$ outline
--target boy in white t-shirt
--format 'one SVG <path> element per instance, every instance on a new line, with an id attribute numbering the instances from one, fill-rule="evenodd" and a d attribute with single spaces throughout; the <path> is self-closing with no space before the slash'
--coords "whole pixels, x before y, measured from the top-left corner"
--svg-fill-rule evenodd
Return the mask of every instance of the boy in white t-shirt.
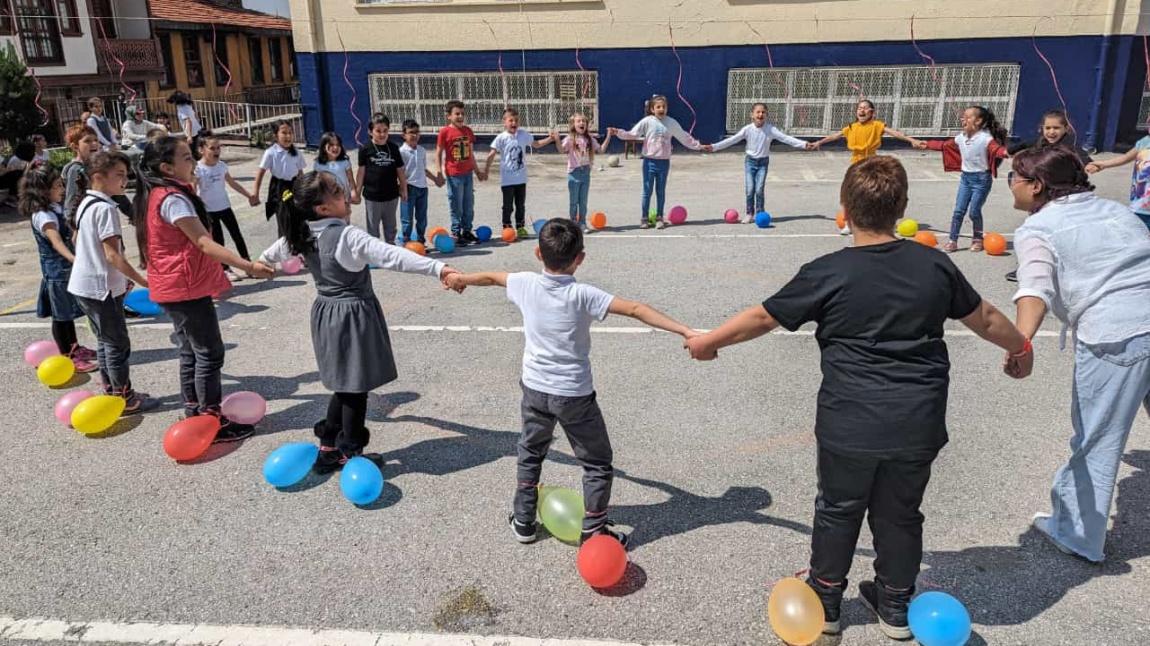
<path id="1" fill-rule="evenodd" d="M 628 535 L 612 530 L 607 514 L 613 477 L 612 450 L 603 417 L 596 400 L 590 365 L 591 322 L 604 320 L 609 313 L 627 316 L 657 328 L 691 338 L 699 333 L 645 304 L 616 297 L 590 285 L 576 283 L 573 275 L 584 259 L 583 234 L 575 222 L 556 217 L 542 226 L 535 254 L 544 264 L 544 272 L 454 274 L 448 278 L 449 287 L 459 290 L 468 285 L 506 287 L 508 298 L 521 309 L 526 340 L 522 366 L 522 432 L 518 444 L 518 485 L 509 522 L 516 540 L 523 544 L 536 540 L 536 513 L 541 472 L 557 421 L 562 426 L 584 471 L 583 480 L 585 515 L 580 543 L 597 534 L 608 534 L 627 546 Z"/>
<path id="2" fill-rule="evenodd" d="M 415 241 L 426 245 L 425 234 L 427 224 L 428 202 L 428 178 L 441 188 L 445 183 L 444 178 L 429 171 L 426 164 L 426 151 L 419 145 L 420 133 L 420 125 L 412 119 L 406 119 L 401 126 L 404 144 L 399 148 L 407 181 L 407 199 L 400 202 L 401 231 L 400 236 L 401 240 L 407 242 Z"/>
<path id="3" fill-rule="evenodd" d="M 537 140 L 529 133 L 519 129 L 519 114 L 516 109 L 508 107 L 504 110 L 503 119 L 505 131 L 497 136 L 492 142 L 483 173 L 478 178 L 485 181 L 489 175 L 494 158 L 498 154 L 500 158 L 500 179 L 503 199 L 502 206 L 502 224 L 504 229 L 512 227 L 512 209 L 515 213 L 515 225 L 519 239 L 527 237 L 529 233 L 525 225 L 525 207 L 527 172 L 525 160 L 525 149 L 529 147 L 538 149 L 557 141 L 559 136 L 553 131 L 545 139 Z"/>
<path id="4" fill-rule="evenodd" d="M 200 145 L 200 157 L 195 170 L 198 192 L 203 201 L 212 225 L 211 230 L 212 238 L 217 244 L 224 246 L 224 226 L 236 245 L 237 253 L 245 260 L 250 260 L 245 241 L 232 208 L 225 184 L 245 197 L 252 207 L 259 205 L 259 198 L 245 189 L 241 184 L 230 175 L 228 165 L 220 159 L 221 149 L 220 141 L 217 137 L 209 135 L 201 138 Z M 229 280 L 235 282 L 243 278 L 225 263 L 224 270 Z"/>

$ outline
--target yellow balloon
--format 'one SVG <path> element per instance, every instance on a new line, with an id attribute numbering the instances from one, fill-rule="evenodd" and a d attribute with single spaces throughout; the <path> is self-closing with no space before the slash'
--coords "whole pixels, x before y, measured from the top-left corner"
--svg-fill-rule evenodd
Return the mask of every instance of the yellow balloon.
<path id="1" fill-rule="evenodd" d="M 69 358 L 62 355 L 57 355 L 48 358 L 41 362 L 37 369 L 37 375 L 39 380 L 45 385 L 52 387 L 60 386 L 67 383 L 73 376 L 75 372 L 75 368 L 73 362 Z"/>
<path id="2" fill-rule="evenodd" d="M 774 586 L 768 601 L 768 616 L 771 627 L 781 640 L 794 646 L 806 646 L 820 639 L 825 622 L 824 611 L 820 600 L 812 588 L 799 578 L 787 577 Z"/>
<path id="3" fill-rule="evenodd" d="M 125 407 L 125 402 L 122 397 L 111 395 L 101 395 L 82 400 L 73 410 L 71 416 L 71 425 L 78 431 L 85 434 L 93 434 L 102 432 L 112 426 L 119 418 Z"/>
<path id="4" fill-rule="evenodd" d="M 897 231 L 899 235 L 908 238 L 912 238 L 917 234 L 919 227 L 917 221 L 907 218 L 900 221 L 897 226 Z"/>

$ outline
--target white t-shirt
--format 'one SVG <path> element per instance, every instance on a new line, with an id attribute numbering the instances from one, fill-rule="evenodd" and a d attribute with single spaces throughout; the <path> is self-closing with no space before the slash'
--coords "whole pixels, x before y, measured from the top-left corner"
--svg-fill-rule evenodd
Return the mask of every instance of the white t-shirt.
<path id="1" fill-rule="evenodd" d="M 103 241 L 113 237 L 122 237 L 119 209 L 110 197 L 100 192 L 88 190 L 77 211 L 77 230 L 75 244 L 75 258 L 68 285 L 68 291 L 74 295 L 101 301 L 111 296 L 116 297 L 123 295 L 127 290 L 127 279 L 120 271 L 108 264 L 103 249 Z"/>
<path id="2" fill-rule="evenodd" d="M 198 179 L 199 195 L 204 202 L 206 210 L 210 212 L 223 211 L 231 207 L 230 200 L 227 192 L 225 179 L 228 173 L 228 165 L 221 160 L 214 165 L 208 165 L 201 161 L 197 163 L 195 174 Z"/>
<path id="3" fill-rule="evenodd" d="M 200 133 L 202 126 L 192 105 L 187 104 L 177 106 L 177 118 L 180 125 L 180 131 L 184 132 L 186 128 L 186 122 L 191 122 L 191 136 L 194 137 Z"/>
<path id="4" fill-rule="evenodd" d="M 53 205 L 51 210 L 39 211 L 34 214 L 32 218 L 32 225 L 36 231 L 43 233 L 45 226 L 49 224 L 54 225 L 59 231 L 59 219 L 63 214 L 62 208 L 58 205 Z"/>
<path id="5" fill-rule="evenodd" d="M 406 142 L 400 146 L 400 150 L 404 163 L 403 167 L 405 172 L 408 185 L 424 188 L 427 188 L 426 168 L 426 152 L 421 146 L 410 147 Z"/>
<path id="6" fill-rule="evenodd" d="M 520 127 L 515 133 L 505 131 L 497 136 L 492 142 L 491 147 L 500 153 L 500 176 L 501 186 L 508 186 L 527 183 L 527 170 L 525 156 L 525 149 L 530 148 L 535 138 Z"/>
<path id="7" fill-rule="evenodd" d="M 335 160 L 324 163 L 316 162 L 313 169 L 318 172 L 326 172 L 334 176 L 344 191 L 348 198 L 350 198 L 350 186 L 348 180 L 348 173 L 351 167 L 351 163 L 349 159 Z"/>
<path id="8" fill-rule="evenodd" d="M 186 197 L 178 193 L 173 193 L 164 199 L 160 207 L 160 215 L 162 220 L 168 224 L 175 225 L 177 221 L 189 217 L 197 217 L 194 207 L 190 200 Z"/>
<path id="9" fill-rule="evenodd" d="M 734 135 L 713 144 L 713 150 L 717 152 L 729 147 L 742 140 L 746 140 L 745 155 L 757 159 L 769 158 L 770 152 L 770 145 L 773 140 L 779 140 L 795 148 L 805 148 L 806 142 L 787 135 L 772 124 L 766 123 L 760 128 L 753 123 L 749 123 Z"/>
<path id="10" fill-rule="evenodd" d="M 613 296 L 593 286 L 577 283 L 573 276 L 544 273 L 522 272 L 508 274 L 506 290 L 509 300 L 518 306 L 523 316 L 525 343 L 522 365 L 522 381 L 528 388 L 553 395 L 573 397 L 586 396 L 594 391 L 590 360 L 591 341 L 590 328 L 592 321 L 601 321 L 606 318 Z"/>
<path id="11" fill-rule="evenodd" d="M 988 144 L 993 138 L 989 132 L 982 130 L 968 138 L 964 133 L 960 133 L 954 137 L 961 155 L 961 172 L 986 172 L 990 170 L 988 156 Z"/>
<path id="12" fill-rule="evenodd" d="M 289 151 L 276 143 L 269 147 L 265 152 L 261 160 L 259 167 L 268 171 L 276 178 L 289 181 L 294 180 L 297 175 L 305 170 L 306 163 L 303 154 L 296 150 L 296 155 L 291 155 Z"/>

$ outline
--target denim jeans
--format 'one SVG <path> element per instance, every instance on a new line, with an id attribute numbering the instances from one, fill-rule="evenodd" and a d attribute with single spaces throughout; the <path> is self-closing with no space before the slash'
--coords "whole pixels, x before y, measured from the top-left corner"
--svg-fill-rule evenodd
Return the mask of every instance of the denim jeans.
<path id="1" fill-rule="evenodd" d="M 643 158 L 642 165 L 643 189 L 641 222 L 645 222 L 649 219 L 651 198 L 653 191 L 656 197 L 656 214 L 658 221 L 663 219 L 665 200 L 665 190 L 670 168 L 670 159 L 657 159 Z"/>
<path id="2" fill-rule="evenodd" d="M 1103 561 L 1107 525 L 1119 465 L 1129 433 L 1140 407 L 1150 414 L 1150 334 L 1143 334 L 1121 342 L 1092 345 L 1076 343 L 1071 418 L 1074 434 L 1070 442 L 1071 458 L 1056 474 L 1051 492 L 1052 510 L 1051 518 L 1037 521 L 1045 532 L 1063 546 L 1092 561 Z"/>
<path id="3" fill-rule="evenodd" d="M 569 194 L 569 216 L 571 220 L 581 225 L 586 223 L 588 212 L 588 201 L 591 178 L 591 167 L 589 165 L 579 167 L 569 172 L 567 182 Z"/>
<path id="4" fill-rule="evenodd" d="M 225 350 L 215 309 L 211 296 L 194 300 L 166 303 L 161 306 L 172 320 L 178 345 L 180 386 L 185 411 L 196 414 L 220 410 L 222 395 L 221 374 L 225 356 Z"/>
<path id="5" fill-rule="evenodd" d="M 77 296 L 76 301 L 89 319 L 92 330 L 97 338 L 97 362 L 105 393 L 122 393 L 131 389 L 129 369 L 129 361 L 131 353 L 131 344 L 123 309 L 124 296 L 115 297 L 109 296 L 102 301 Z"/>
<path id="6" fill-rule="evenodd" d="M 768 172 L 770 157 L 757 158 L 745 156 L 745 182 L 746 204 L 746 214 L 752 216 L 765 209 L 765 183 Z"/>
<path id="7" fill-rule="evenodd" d="M 416 241 L 421 243 L 425 243 L 425 232 L 427 224 L 428 200 L 428 188 L 415 186 L 408 184 L 408 201 L 400 203 L 402 230 L 401 234 L 404 242 Z"/>
<path id="8" fill-rule="evenodd" d="M 469 173 L 465 175 L 447 176 L 447 195 L 449 203 L 451 222 L 451 231 L 453 235 L 471 231 L 474 217 L 474 207 L 473 174 Z"/>
<path id="9" fill-rule="evenodd" d="M 970 217 L 973 224 L 973 240 L 983 240 L 983 227 L 982 208 L 988 197 L 992 184 L 992 177 L 989 171 L 984 172 L 962 172 L 960 180 L 955 209 L 952 220 L 949 238 L 952 242 L 958 240 L 963 221 L 969 209 Z"/>

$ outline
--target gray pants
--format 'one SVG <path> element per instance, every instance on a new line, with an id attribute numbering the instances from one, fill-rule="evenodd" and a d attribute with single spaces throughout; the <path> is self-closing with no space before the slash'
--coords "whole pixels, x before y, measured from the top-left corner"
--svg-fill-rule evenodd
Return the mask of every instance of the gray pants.
<path id="1" fill-rule="evenodd" d="M 397 236 L 397 226 L 396 215 L 400 200 L 397 198 L 392 200 L 381 202 L 364 199 L 366 214 L 366 231 L 374 237 L 380 237 L 380 228 L 382 223 L 384 236 L 383 240 L 389 244 L 394 244 Z"/>
<path id="2" fill-rule="evenodd" d="M 222 339 L 217 316 L 211 296 L 195 300 L 162 304 L 172 321 L 179 346 L 179 368 L 181 392 L 186 412 L 194 415 L 210 412 L 219 412 L 222 397 L 221 374 L 225 356 L 225 347 Z"/>
<path id="3" fill-rule="evenodd" d="M 97 338 L 97 361 L 105 393 L 121 394 L 131 390 L 129 370 L 129 360 L 131 352 L 130 340 L 123 308 L 124 296 L 115 297 L 109 296 L 102 301 L 76 296 L 76 300 L 89 319 L 92 330 Z"/>
<path id="4" fill-rule="evenodd" d="M 535 391 L 521 384 L 523 395 L 521 404 L 522 430 L 518 445 L 517 489 L 514 501 L 514 517 L 521 523 L 535 522 L 538 499 L 538 487 L 543 463 L 553 438 L 556 423 L 560 423 L 584 472 L 583 479 L 585 515 L 583 526 L 585 532 L 596 529 L 606 522 L 613 477 L 613 454 L 604 420 L 594 393 L 580 397 L 565 397 Z"/>

